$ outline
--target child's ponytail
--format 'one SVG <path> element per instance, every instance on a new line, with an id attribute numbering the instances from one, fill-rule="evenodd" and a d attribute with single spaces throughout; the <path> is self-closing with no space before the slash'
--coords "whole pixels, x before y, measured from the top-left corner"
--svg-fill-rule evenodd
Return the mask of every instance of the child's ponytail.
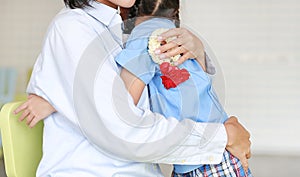
<path id="1" fill-rule="evenodd" d="M 163 17 L 168 18 L 174 20 L 177 27 L 179 27 L 179 20 L 180 22 L 179 15 L 179 10 L 180 4 L 179 0 L 141 0 L 141 2 L 139 8 L 138 16 L 146 16 Z"/>
<path id="2" fill-rule="evenodd" d="M 124 33 L 126 34 L 130 34 L 135 25 L 136 16 L 137 17 L 149 16 L 158 17 L 162 17 L 174 20 L 176 27 L 180 27 L 179 10 L 179 0 L 136 0 L 134 6 L 129 9 L 128 19 L 124 21 Z"/>

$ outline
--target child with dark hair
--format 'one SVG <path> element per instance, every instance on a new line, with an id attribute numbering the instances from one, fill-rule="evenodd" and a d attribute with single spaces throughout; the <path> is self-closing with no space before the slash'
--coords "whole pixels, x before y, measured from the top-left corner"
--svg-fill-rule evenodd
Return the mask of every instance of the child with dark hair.
<path id="1" fill-rule="evenodd" d="M 159 61 L 150 49 L 154 38 L 150 36 L 158 29 L 166 29 L 175 28 L 179 23 L 179 0 L 139 0 L 130 10 L 130 19 L 126 26 L 127 32 L 131 31 L 130 23 L 135 25 L 126 44 L 126 47 L 116 58 L 117 63 L 122 66 L 121 76 L 124 81 L 127 88 L 133 99 L 135 104 L 138 104 L 145 87 L 147 87 L 151 105 L 151 110 L 162 114 L 167 117 L 174 117 L 180 120 L 190 118 L 198 122 L 214 122 L 216 123 L 225 122 L 228 118 L 213 89 L 211 79 L 206 72 L 205 66 L 196 59 L 187 60 L 180 66 L 176 66 L 176 58 L 170 60 L 166 59 Z M 220 164 L 186 164 L 174 165 L 173 176 L 178 177 L 201 176 L 237 177 L 252 176 L 249 169 L 245 172 L 240 161 L 226 150 L 223 155 L 223 159 L 220 159 Z M 171 76 L 176 74 L 176 78 Z"/>

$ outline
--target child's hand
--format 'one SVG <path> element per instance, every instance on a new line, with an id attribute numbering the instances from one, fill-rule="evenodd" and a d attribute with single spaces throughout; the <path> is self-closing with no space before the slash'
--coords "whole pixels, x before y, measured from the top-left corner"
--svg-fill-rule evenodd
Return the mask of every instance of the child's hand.
<path id="1" fill-rule="evenodd" d="M 33 128 L 39 121 L 44 119 L 50 115 L 54 112 L 56 112 L 56 111 L 46 100 L 41 97 L 33 94 L 28 96 L 28 100 L 21 105 L 15 110 L 14 109 L 14 114 L 17 114 L 23 111 L 22 115 L 20 116 L 19 121 L 24 121 L 22 120 L 26 119 L 27 126 L 28 124 L 30 128 Z"/>
<path id="2" fill-rule="evenodd" d="M 164 33 L 160 35 L 158 39 L 159 41 L 163 41 L 169 38 L 176 37 L 178 37 L 177 38 L 170 42 L 162 46 L 158 49 L 156 51 L 157 54 L 162 54 L 159 56 L 163 59 L 182 54 L 180 58 L 177 62 L 178 65 L 182 64 L 185 61 L 190 58 L 195 58 L 200 64 L 203 68 L 205 71 L 205 58 L 204 47 L 202 41 L 190 31 L 184 28 L 173 28 L 175 29 L 171 29 Z"/>
<path id="3" fill-rule="evenodd" d="M 238 158 L 241 162 L 245 172 L 247 173 L 248 169 L 248 160 L 251 156 L 250 146 L 251 146 L 250 138 L 250 134 L 249 133 L 238 121 L 236 117 L 231 117 L 224 123 L 227 132 L 228 140 L 226 147 L 227 150 L 233 155 Z"/>

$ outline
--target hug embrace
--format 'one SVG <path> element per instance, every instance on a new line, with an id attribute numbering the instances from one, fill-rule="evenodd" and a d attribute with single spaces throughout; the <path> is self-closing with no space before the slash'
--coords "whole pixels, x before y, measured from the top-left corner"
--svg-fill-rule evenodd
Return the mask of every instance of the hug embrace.
<path id="1" fill-rule="evenodd" d="M 26 119 L 29 126 L 33 126 L 39 121 L 44 120 L 43 156 L 37 171 L 37 176 L 70 177 L 95 177 L 104 176 L 153 177 L 162 176 L 158 163 L 174 164 L 172 176 L 178 177 L 185 176 L 205 177 L 203 176 L 237 177 L 252 176 L 248 166 L 248 160 L 251 156 L 250 147 L 250 135 L 234 116 L 229 117 L 224 110 L 212 85 L 212 76 L 216 72 L 212 63 L 205 51 L 202 41 L 190 31 L 180 27 L 179 13 L 180 5 L 179 0 L 65 0 L 66 7 L 59 12 L 50 25 L 40 54 L 36 62 L 27 90 L 29 94 L 28 100 L 17 109 L 16 113 L 23 111 L 20 120 Z M 130 33 L 128 39 L 124 42 L 124 31 Z"/>

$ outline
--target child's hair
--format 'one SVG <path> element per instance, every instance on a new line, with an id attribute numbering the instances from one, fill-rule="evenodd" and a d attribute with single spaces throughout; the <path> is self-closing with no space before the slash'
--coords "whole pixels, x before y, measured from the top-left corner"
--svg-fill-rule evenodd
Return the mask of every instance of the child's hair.
<path id="1" fill-rule="evenodd" d="M 179 21 L 179 0 L 140 0 L 139 9 L 138 7 L 138 12 L 137 16 L 151 16 L 164 17 Z"/>
<path id="2" fill-rule="evenodd" d="M 176 27 L 179 27 L 180 23 L 179 16 L 179 7 L 180 5 L 179 0 L 136 0 L 136 1 L 133 7 L 131 7 L 129 12 L 127 24 L 125 33 L 130 33 L 130 32 L 134 26 L 135 18 L 138 17 L 148 16 L 157 17 L 162 17 L 174 20 L 175 22 Z"/>

